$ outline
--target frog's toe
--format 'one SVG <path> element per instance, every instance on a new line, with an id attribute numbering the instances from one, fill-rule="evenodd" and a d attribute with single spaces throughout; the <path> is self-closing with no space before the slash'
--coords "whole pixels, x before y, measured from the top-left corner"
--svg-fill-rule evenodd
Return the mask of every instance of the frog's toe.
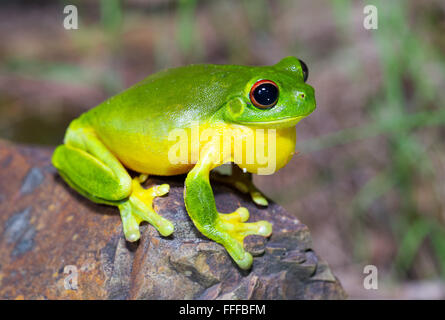
<path id="1" fill-rule="evenodd" d="M 146 221 L 155 227 L 161 235 L 168 236 L 173 233 L 174 227 L 172 223 L 158 214 L 153 209 L 153 201 L 155 197 L 165 195 L 169 190 L 169 185 L 165 184 L 152 187 L 148 189 L 144 189 L 140 184 L 138 178 L 133 179 L 132 192 L 128 200 L 122 203 L 119 207 L 123 224 L 123 228 L 125 236 L 128 241 L 136 241 L 140 238 L 139 225 L 142 221 Z"/>
<path id="2" fill-rule="evenodd" d="M 250 193 L 252 200 L 258 205 L 263 206 L 267 206 L 268 204 L 268 202 L 266 198 L 257 190 L 251 190 Z"/>
<path id="3" fill-rule="evenodd" d="M 239 207 L 235 212 L 226 214 L 219 214 L 220 219 L 228 223 L 244 222 L 248 220 L 249 218 L 249 212 L 246 208 L 242 207 Z"/>
<path id="4" fill-rule="evenodd" d="M 168 193 L 169 191 L 169 185 L 167 184 L 161 184 L 163 185 L 159 185 L 152 188 L 155 195 L 156 196 L 162 196 Z"/>
<path id="5" fill-rule="evenodd" d="M 123 226 L 123 230 L 126 240 L 132 242 L 137 241 L 140 237 L 139 225 L 140 221 L 132 212 L 132 207 L 128 201 L 119 206 Z"/>
<path id="6" fill-rule="evenodd" d="M 249 211 L 245 208 L 241 207 L 232 213 L 226 214 L 219 214 L 219 220 L 217 224 L 216 229 L 226 235 L 226 240 L 224 244 L 229 253 L 239 266 L 243 269 L 248 269 L 252 263 L 252 255 L 243 249 L 244 238 L 250 235 L 258 235 L 266 237 L 270 236 L 272 232 L 272 224 L 266 221 L 262 221 L 247 223 L 249 216 Z"/>
<path id="7" fill-rule="evenodd" d="M 253 262 L 253 258 L 251 254 L 247 252 L 244 252 L 244 254 L 242 258 L 234 261 L 238 264 L 238 265 L 240 268 L 245 270 L 250 268 Z"/>

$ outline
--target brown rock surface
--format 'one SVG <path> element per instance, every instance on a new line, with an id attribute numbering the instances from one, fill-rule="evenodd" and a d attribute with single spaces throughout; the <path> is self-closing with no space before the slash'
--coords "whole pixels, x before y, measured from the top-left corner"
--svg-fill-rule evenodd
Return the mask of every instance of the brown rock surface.
<path id="1" fill-rule="evenodd" d="M 222 212 L 231 212 L 241 205 L 249 209 L 252 221 L 266 219 L 274 224 L 274 233 L 269 239 L 253 236 L 246 239 L 246 244 L 255 257 L 251 272 L 242 271 L 236 267 L 222 246 L 203 237 L 194 227 L 185 210 L 183 199 L 183 176 L 167 178 L 151 177 L 145 185 L 169 183 L 172 189 L 168 195 L 155 200 L 155 209 L 175 224 L 175 233 L 169 237 L 161 237 L 154 228 L 146 224 L 141 225 L 141 240 L 132 244 L 124 241 L 119 214 L 117 208 L 95 204 L 74 192 L 64 183 L 50 163 L 51 149 L 17 146 L 0 140 L 0 299 L 334 299 L 345 298 L 345 293 L 325 262 L 311 248 L 309 229 L 272 201 L 267 208 L 259 208 L 243 195 L 227 187 L 213 183 L 218 209 Z M 63 271 L 70 265 L 78 269 L 77 290 L 65 289 L 64 285 L 69 274 Z"/>

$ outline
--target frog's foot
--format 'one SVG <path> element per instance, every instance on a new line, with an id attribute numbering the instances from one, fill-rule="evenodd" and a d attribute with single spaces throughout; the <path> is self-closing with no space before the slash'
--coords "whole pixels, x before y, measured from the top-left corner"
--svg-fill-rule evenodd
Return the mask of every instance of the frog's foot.
<path id="1" fill-rule="evenodd" d="M 140 237 L 139 225 L 142 221 L 146 221 L 155 227 L 162 236 L 167 236 L 173 233 L 174 227 L 170 221 L 157 214 L 153 209 L 153 201 L 155 197 L 161 196 L 167 194 L 169 191 L 169 184 L 164 184 L 145 189 L 139 184 L 146 179 L 146 176 L 142 175 L 141 176 L 133 179 L 132 182 L 132 192 L 127 200 L 118 205 L 120 212 L 123 225 L 124 234 L 127 241 L 137 241 Z"/>
<path id="2" fill-rule="evenodd" d="M 212 171 L 211 176 L 214 181 L 217 181 L 234 187 L 238 190 L 243 193 L 249 193 L 253 201 L 257 204 L 263 206 L 268 206 L 268 201 L 256 187 L 253 183 L 252 179 L 250 174 L 237 174 L 227 175 Z"/>
<path id="3" fill-rule="evenodd" d="M 249 269 L 253 260 L 252 255 L 244 250 L 243 242 L 245 237 L 249 235 L 260 235 L 268 238 L 272 232 L 272 224 L 266 221 L 261 221 L 250 223 L 246 223 L 249 217 L 249 213 L 247 209 L 243 207 L 239 207 L 234 213 L 224 214 L 219 213 L 215 228 L 220 234 L 217 241 L 223 244 L 230 255 L 242 269 Z"/>

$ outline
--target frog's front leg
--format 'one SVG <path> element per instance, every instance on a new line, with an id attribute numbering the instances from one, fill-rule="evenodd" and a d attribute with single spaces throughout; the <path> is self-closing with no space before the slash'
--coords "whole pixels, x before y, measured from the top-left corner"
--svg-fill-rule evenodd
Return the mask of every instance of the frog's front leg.
<path id="1" fill-rule="evenodd" d="M 94 202 L 117 206 L 120 211 L 124 234 L 128 241 L 137 241 L 140 237 L 139 224 L 143 221 L 147 221 L 155 227 L 162 235 L 167 236 L 173 232 L 173 226 L 171 222 L 157 214 L 152 207 L 152 202 L 155 197 L 166 194 L 169 190 L 169 186 L 165 184 L 147 189 L 142 188 L 141 183 L 146 177 L 131 178 L 126 170 L 118 160 L 97 137 L 92 129 L 79 126 L 74 121 L 67 132 L 64 145 L 57 147 L 53 155 L 52 162 L 66 182 L 74 189 Z"/>
<path id="2" fill-rule="evenodd" d="M 253 183 L 252 174 L 247 172 L 243 172 L 236 164 L 232 163 L 231 166 L 231 171 L 232 171 L 230 175 L 221 174 L 217 172 L 211 172 L 211 178 L 216 181 L 230 185 L 234 187 L 238 190 L 243 193 L 249 193 L 252 199 L 257 205 L 266 206 L 268 205 L 268 201 Z"/>
<path id="3" fill-rule="evenodd" d="M 234 212 L 229 214 L 218 213 L 216 207 L 215 201 L 211 186 L 209 182 L 209 173 L 215 166 L 216 160 L 211 158 L 216 154 L 210 146 L 192 170 L 188 173 L 185 184 L 185 202 L 186 208 L 192 220 L 199 231 L 209 238 L 223 245 L 240 268 L 245 269 L 249 269 L 252 263 L 252 258 L 251 254 L 245 251 L 243 245 L 244 238 L 249 235 L 261 235 L 266 237 L 270 236 L 272 229 L 272 225 L 266 221 L 260 221 L 252 223 L 246 223 L 249 217 L 248 209 L 241 207 Z"/>

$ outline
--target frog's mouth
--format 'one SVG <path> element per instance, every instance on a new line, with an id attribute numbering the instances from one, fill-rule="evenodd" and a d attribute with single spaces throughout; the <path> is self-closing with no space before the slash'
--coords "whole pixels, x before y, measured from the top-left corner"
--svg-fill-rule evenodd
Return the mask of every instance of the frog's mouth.
<path id="1" fill-rule="evenodd" d="M 237 121 L 238 124 L 245 125 L 253 127 L 270 128 L 282 128 L 295 126 L 298 122 L 307 116 L 308 115 L 304 115 L 302 116 L 294 117 L 290 117 L 279 119 L 267 121 Z"/>

